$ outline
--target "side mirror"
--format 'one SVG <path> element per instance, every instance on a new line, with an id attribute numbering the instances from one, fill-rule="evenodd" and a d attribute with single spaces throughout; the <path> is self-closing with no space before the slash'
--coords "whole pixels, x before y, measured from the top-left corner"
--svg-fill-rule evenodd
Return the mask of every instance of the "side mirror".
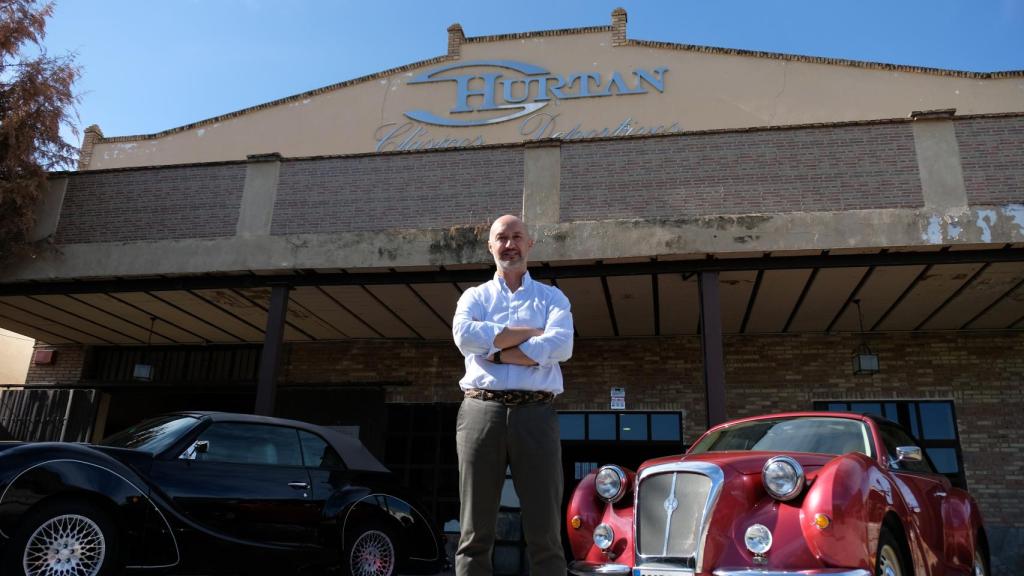
<path id="1" fill-rule="evenodd" d="M 897 456 L 895 462 L 921 462 L 923 459 L 923 454 L 921 448 L 914 446 L 898 446 L 896 449 Z"/>
<path id="2" fill-rule="evenodd" d="M 190 460 L 195 460 L 199 459 L 199 455 L 202 454 L 208 453 L 209 449 L 209 441 L 197 440 L 190 445 L 179 457 L 179 459 Z"/>

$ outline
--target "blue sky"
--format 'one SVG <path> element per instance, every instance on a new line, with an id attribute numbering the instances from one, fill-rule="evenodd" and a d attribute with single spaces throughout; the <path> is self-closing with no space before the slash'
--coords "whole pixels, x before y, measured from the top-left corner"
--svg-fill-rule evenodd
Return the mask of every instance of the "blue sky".
<path id="1" fill-rule="evenodd" d="M 1024 69 L 1024 0 L 680 0 L 676 1 L 524 0 L 515 2 L 284 0 L 59 0 L 45 43 L 51 53 L 73 50 L 84 72 L 77 89 L 83 94 L 79 112 L 81 126 L 98 123 L 107 136 L 150 133 L 446 53 L 446 27 L 459 21 L 468 36 L 609 24 L 612 9 L 622 5 L 629 13 L 628 33 L 630 38 L 986 72 Z"/>

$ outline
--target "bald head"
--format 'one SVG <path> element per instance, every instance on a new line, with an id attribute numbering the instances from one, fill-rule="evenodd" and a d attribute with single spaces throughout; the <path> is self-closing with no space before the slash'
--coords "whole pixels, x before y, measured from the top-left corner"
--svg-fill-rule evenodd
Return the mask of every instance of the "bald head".
<path id="1" fill-rule="evenodd" d="M 495 234 L 500 230 L 507 229 L 510 227 L 516 227 L 520 228 L 528 235 L 525 224 L 518 216 L 507 214 L 500 217 L 494 221 L 490 229 L 489 238 L 491 240 L 495 239 Z"/>
<path id="2" fill-rule="evenodd" d="M 519 217 L 512 215 L 504 215 L 495 220 L 490 229 L 488 244 L 488 248 L 500 270 L 504 272 L 525 272 L 527 266 L 528 254 L 533 245 L 533 241 L 524 222 Z"/>

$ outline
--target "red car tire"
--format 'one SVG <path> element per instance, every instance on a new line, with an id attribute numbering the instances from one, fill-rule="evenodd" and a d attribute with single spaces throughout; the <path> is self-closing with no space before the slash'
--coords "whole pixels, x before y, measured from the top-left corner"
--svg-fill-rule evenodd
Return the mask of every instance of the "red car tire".
<path id="1" fill-rule="evenodd" d="M 878 550 L 876 554 L 876 563 L 875 576 L 913 576 L 902 541 L 898 538 L 887 528 L 883 526 L 879 536 Z"/>

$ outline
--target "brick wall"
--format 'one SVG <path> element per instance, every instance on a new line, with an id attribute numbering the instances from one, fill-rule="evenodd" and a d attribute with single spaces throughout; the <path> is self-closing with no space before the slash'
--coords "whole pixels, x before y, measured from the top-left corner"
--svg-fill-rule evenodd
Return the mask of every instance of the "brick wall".
<path id="1" fill-rule="evenodd" d="M 220 237 L 235 235 L 247 165 L 242 164 L 192 166 L 95 173 L 77 173 L 70 177 L 57 231 L 57 243 L 92 243 Z"/>
<path id="2" fill-rule="evenodd" d="M 41 365 L 30 363 L 25 382 L 29 385 L 34 384 L 75 384 L 80 380 L 86 360 L 87 351 L 86 347 L 79 345 L 50 345 L 36 341 L 35 349 L 51 349 L 56 350 L 56 359 L 53 364 Z"/>
<path id="3" fill-rule="evenodd" d="M 522 209 L 523 171 L 523 151 L 517 147 L 372 157 L 368 156 L 282 162 L 271 234 L 314 233 L 400 229 L 440 228 L 461 225 L 485 224 L 504 213 L 519 213 Z"/>
<path id="4" fill-rule="evenodd" d="M 461 400 L 457 382 L 463 373 L 462 357 L 453 343 L 369 340 L 361 340 L 348 343 L 316 343 L 287 345 L 280 375 L 282 385 L 298 383 L 395 384 L 387 387 L 387 402 L 457 402 Z"/>
<path id="5" fill-rule="evenodd" d="M 954 122 L 959 147 L 966 190 L 970 205 L 1002 205 L 1011 203 L 1024 204 L 1024 117 L 982 118 Z"/>
<path id="6" fill-rule="evenodd" d="M 637 218 L 673 218 L 723 214 L 743 214 L 915 207 L 923 205 L 912 131 L 908 123 L 831 127 L 689 135 L 653 139 L 565 143 L 561 150 L 561 221 Z"/>
<path id="7" fill-rule="evenodd" d="M 1024 528 L 1024 454 L 1017 421 L 1024 408 L 1024 333 L 961 334 L 897 334 L 873 336 L 870 343 L 880 356 L 882 372 L 874 376 L 852 376 L 850 355 L 860 341 L 848 335 L 736 336 L 725 339 L 727 411 L 730 418 L 777 411 L 810 409 L 814 400 L 865 399 L 953 399 L 968 482 L 990 524 Z M 559 409 L 608 410 L 610 386 L 625 386 L 629 410 L 681 410 L 684 414 L 684 438 L 691 443 L 704 429 L 705 412 L 699 341 L 697 337 L 665 337 L 661 338 L 578 340 L 573 358 L 564 368 L 567 392 L 557 400 Z M 365 342 L 290 345 L 282 378 L 288 383 L 317 382 L 402 384 L 386 386 L 388 402 L 458 402 L 460 397 L 456 381 L 463 375 L 461 358 L 451 343 Z"/>

